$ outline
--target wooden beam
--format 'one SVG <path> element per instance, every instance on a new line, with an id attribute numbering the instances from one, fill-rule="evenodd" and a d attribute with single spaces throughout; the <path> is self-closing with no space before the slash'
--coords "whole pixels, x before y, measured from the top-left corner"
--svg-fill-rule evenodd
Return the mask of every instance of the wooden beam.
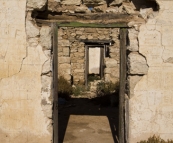
<path id="1" fill-rule="evenodd" d="M 99 28 L 124 28 L 129 27 L 128 24 L 130 22 L 137 23 L 135 24 L 140 24 L 145 23 L 145 20 L 141 18 L 136 15 L 120 14 L 73 14 L 69 15 L 49 15 L 45 17 L 42 17 L 40 16 L 36 18 L 36 21 L 39 23 L 45 24 L 46 23 L 56 22 L 58 27 L 82 27 Z"/>
<path id="2" fill-rule="evenodd" d="M 89 50 L 87 45 L 85 45 L 85 87 L 87 90 L 88 86 L 88 78 L 89 64 Z"/>
<path id="3" fill-rule="evenodd" d="M 57 90 L 58 86 L 58 81 L 57 77 L 58 73 L 57 67 L 58 69 L 57 65 L 58 61 L 57 54 L 57 47 L 58 43 L 57 39 L 59 38 L 57 38 L 58 32 L 57 27 L 55 23 L 52 23 L 53 37 L 53 122 L 54 120 L 53 125 L 53 143 L 58 143 L 58 88 Z"/>
<path id="4" fill-rule="evenodd" d="M 98 13 L 82 14 L 77 13 L 71 14 L 63 14 L 44 12 L 46 13 L 42 12 L 38 13 L 40 12 L 38 12 L 36 19 L 40 19 L 55 20 L 62 21 L 60 20 L 67 21 L 79 21 L 81 20 L 86 21 L 90 21 L 95 20 L 93 21 L 100 20 L 107 22 L 105 21 L 110 20 L 127 21 L 133 19 L 135 17 L 139 19 L 142 19 L 140 18 L 139 18 L 137 14 L 130 14 L 132 15 L 127 14 L 123 14 L 107 13 Z"/>
<path id="5" fill-rule="evenodd" d="M 57 22 L 57 26 L 60 27 L 77 27 L 92 28 L 117 28 L 128 27 L 127 23 L 123 22 L 112 23 L 108 24 L 96 23 L 88 23 L 74 22 Z"/>
<path id="6" fill-rule="evenodd" d="M 125 143 L 125 114 L 124 110 L 125 102 L 125 92 L 126 76 L 126 41 L 127 33 L 127 29 L 124 28 L 120 30 L 120 84 L 119 101 L 119 143 Z"/>
<path id="7" fill-rule="evenodd" d="M 88 44 L 89 43 L 93 44 L 91 43 L 98 43 L 96 45 L 102 44 L 103 46 L 106 42 L 106 44 L 114 43 L 113 42 L 112 40 L 105 40 L 91 39 L 81 39 L 80 42 L 83 42 Z"/>
<path id="8" fill-rule="evenodd" d="M 129 143 L 129 99 L 128 95 L 125 95 L 125 143 Z"/>

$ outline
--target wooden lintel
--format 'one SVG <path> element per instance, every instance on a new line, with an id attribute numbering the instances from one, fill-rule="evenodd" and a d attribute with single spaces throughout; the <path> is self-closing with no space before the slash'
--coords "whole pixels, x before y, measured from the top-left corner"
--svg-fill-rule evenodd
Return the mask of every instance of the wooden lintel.
<path id="1" fill-rule="evenodd" d="M 93 43 L 104 44 L 109 44 L 114 42 L 111 40 L 105 40 L 91 39 L 81 39 L 80 42 L 88 43 L 93 44 Z"/>
<path id="2" fill-rule="evenodd" d="M 81 14 L 57 15 L 52 15 L 48 14 L 47 17 L 41 17 L 41 16 L 37 17 L 36 21 L 43 24 L 44 23 L 49 23 L 53 22 L 58 24 L 56 25 L 59 27 L 79 27 L 102 28 L 125 28 L 129 27 L 128 24 L 129 22 L 138 23 L 138 24 L 146 22 L 141 18 L 136 15 L 118 14 Z M 41 18 L 40 20 L 39 17 Z"/>
<path id="3" fill-rule="evenodd" d="M 74 21 L 73 22 L 65 21 L 60 22 L 62 21 L 48 20 L 36 19 L 36 22 L 42 24 L 50 25 L 52 23 L 56 23 L 57 27 L 77 27 L 92 28 L 126 28 L 128 27 L 128 23 L 124 22 L 117 22 L 108 24 L 98 23 L 96 22 L 95 24 L 94 21 L 91 23 L 86 23 Z"/>
<path id="4" fill-rule="evenodd" d="M 86 27 L 91 28 L 119 28 L 128 27 L 127 23 L 123 22 L 119 22 L 107 24 L 99 23 L 89 23 L 75 22 L 57 22 L 57 26 L 60 27 L 84 27 L 88 28 Z"/>

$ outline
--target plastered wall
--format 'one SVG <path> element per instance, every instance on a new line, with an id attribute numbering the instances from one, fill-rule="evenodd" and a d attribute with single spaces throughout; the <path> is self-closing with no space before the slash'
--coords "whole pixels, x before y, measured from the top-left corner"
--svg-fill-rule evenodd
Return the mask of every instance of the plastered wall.
<path id="1" fill-rule="evenodd" d="M 138 75 L 134 75 L 130 76 L 134 79 L 136 78 L 136 84 L 134 88 L 134 93 L 130 98 L 130 116 L 129 123 L 130 127 L 129 132 L 130 137 L 129 139 L 130 143 L 135 143 L 138 141 L 146 139 L 153 135 L 160 135 L 161 138 L 166 139 L 173 139 L 173 95 L 172 97 L 173 91 L 173 31 L 172 26 L 173 18 L 172 20 L 173 15 L 172 10 L 173 5 L 173 1 L 165 0 L 157 0 L 160 7 L 158 15 L 154 18 L 147 19 L 146 24 L 141 25 L 139 29 L 138 39 L 139 45 L 139 53 L 145 57 L 148 67 L 148 72 L 142 76 Z"/>
<path id="2" fill-rule="evenodd" d="M 52 77 L 51 34 L 51 27 L 47 26 L 38 27 L 31 15 L 32 9 L 43 10 L 46 4 L 46 0 L 16 0 L 1 0 L 0 3 L 0 143 L 52 143 L 52 137 Z M 146 20 L 146 24 L 140 26 L 134 25 L 136 30 L 133 29 L 133 24 L 131 24 L 133 30 L 129 31 L 130 37 L 131 47 L 128 47 L 131 52 L 128 56 L 129 74 L 128 76 L 130 84 L 129 100 L 130 111 L 129 126 L 129 142 L 132 143 L 145 139 L 154 134 L 159 135 L 164 139 L 173 139 L 173 101 L 172 97 L 173 89 L 173 46 L 173 33 L 172 24 L 173 10 L 172 12 L 173 2 L 170 0 L 157 0 L 160 7 L 158 15 Z M 136 68 L 130 68 L 134 66 Z"/>
<path id="3" fill-rule="evenodd" d="M 43 42 L 41 45 L 38 39 L 41 37 L 43 38 L 40 33 L 44 33 L 46 35 L 45 28 L 38 28 L 34 23 L 29 15 L 29 9 L 26 9 L 27 0 L 1 0 L 0 3 L 0 143 L 50 143 L 52 139 L 52 132 L 51 119 L 52 115 L 51 106 L 51 101 L 48 97 L 43 91 L 47 90 L 48 94 L 50 88 L 48 88 L 51 78 L 49 78 L 41 76 L 46 71 L 45 64 L 50 58 L 49 57 L 48 51 L 44 50 Z M 44 81 L 44 85 L 43 86 L 42 81 Z M 50 69 L 47 68 L 49 72 Z M 26 18 L 26 14 L 28 15 Z"/>

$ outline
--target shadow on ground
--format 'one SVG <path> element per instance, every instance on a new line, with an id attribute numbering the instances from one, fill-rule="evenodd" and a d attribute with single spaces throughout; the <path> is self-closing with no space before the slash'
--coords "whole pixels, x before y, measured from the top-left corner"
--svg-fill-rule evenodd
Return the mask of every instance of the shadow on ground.
<path id="1" fill-rule="evenodd" d="M 118 106 L 111 107 L 108 101 L 109 101 L 108 99 L 104 98 L 96 98 L 92 99 L 84 98 L 71 98 L 65 103 L 67 104 L 59 105 L 59 117 L 58 121 L 59 127 L 58 132 L 59 130 L 59 143 L 63 143 L 63 142 L 65 135 L 70 115 L 80 115 L 99 116 L 105 116 L 108 118 L 111 130 L 114 143 L 119 143 L 117 142 L 118 132 L 119 117 L 118 112 Z"/>

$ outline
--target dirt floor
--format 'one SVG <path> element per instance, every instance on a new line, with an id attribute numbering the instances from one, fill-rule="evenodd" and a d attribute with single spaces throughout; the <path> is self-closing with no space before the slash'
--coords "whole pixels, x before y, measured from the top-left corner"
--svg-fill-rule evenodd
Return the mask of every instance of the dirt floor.
<path id="1" fill-rule="evenodd" d="M 118 113 L 118 106 L 113 107 L 110 105 L 109 98 L 96 98 L 92 99 L 84 98 L 72 98 L 63 104 L 59 105 L 59 122 L 58 120 L 59 126 L 59 143 L 118 143 L 118 118 L 119 120 Z"/>

